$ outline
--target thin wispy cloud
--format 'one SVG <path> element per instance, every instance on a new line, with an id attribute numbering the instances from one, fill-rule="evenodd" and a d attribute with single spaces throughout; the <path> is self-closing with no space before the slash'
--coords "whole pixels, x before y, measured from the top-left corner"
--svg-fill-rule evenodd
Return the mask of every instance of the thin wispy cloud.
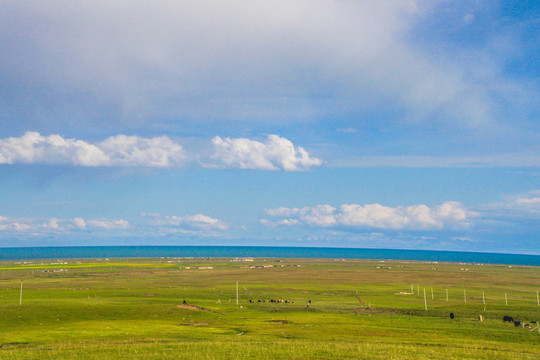
<path id="1" fill-rule="evenodd" d="M 333 113 L 377 106 L 389 101 L 406 113 L 406 119 L 430 123 L 433 119 L 465 127 L 488 126 L 499 120 L 501 100 L 513 104 L 515 92 L 521 92 L 524 99 L 534 97 L 535 89 L 519 81 L 502 76 L 506 59 L 489 41 L 473 49 L 454 46 L 447 42 L 425 43 L 425 38 L 417 35 L 440 6 L 447 5 L 464 27 L 471 27 L 477 17 L 462 10 L 458 5 L 440 1 L 392 1 L 280 0 L 271 2 L 256 0 L 178 2 L 159 0 L 151 2 L 137 0 L 126 3 L 116 1 L 98 2 L 92 6 L 76 3 L 65 6 L 64 2 L 10 1 L 4 4 L 0 20 L 5 25 L 0 36 L 0 46 L 6 50 L 0 61 L 0 78 L 5 86 L 25 91 L 13 92 L 4 101 L 15 103 L 43 104 L 53 98 L 58 106 L 54 114 L 63 117 L 83 111 L 80 121 L 87 122 L 95 113 L 115 117 L 117 125 L 158 122 L 165 126 L 171 117 L 201 121 L 229 120 L 287 122 L 291 119 L 320 119 Z M 438 53 L 430 51 L 429 45 L 438 45 Z M 501 29 L 505 37 L 512 36 L 511 32 Z M 8 105 L 6 111 L 18 112 Z M 494 33 L 493 42 L 501 35 Z M 466 31 L 456 27 L 453 31 Z"/>
<path id="2" fill-rule="evenodd" d="M 90 218 L 76 217 L 72 219 L 50 217 L 46 218 L 19 218 L 4 216 L 0 216 L 0 240 L 7 237 L 50 236 L 70 236 L 91 235 L 97 233 L 128 237 L 138 237 L 142 234 L 146 235 L 184 233 L 203 235 L 215 235 L 228 230 L 230 226 L 221 220 L 202 214 L 186 215 L 182 216 L 155 214 L 157 213 L 142 213 L 141 216 L 135 218 L 130 221 L 123 219 L 101 218 Z"/>
<path id="3" fill-rule="evenodd" d="M 0 216 L 0 228 L 3 236 L 22 235 L 42 235 L 74 232 L 83 230 L 89 232 L 102 230 L 107 231 L 122 230 L 129 229 L 131 225 L 128 220 L 120 219 L 96 218 L 85 219 L 78 217 L 72 219 L 50 218 L 19 218 Z"/>
<path id="4" fill-rule="evenodd" d="M 512 221 L 518 219 L 531 219 L 540 220 L 540 190 L 531 190 L 530 192 L 523 194 L 508 196 L 507 195 L 503 201 L 494 202 L 483 205 L 481 209 L 489 218 L 496 219 L 500 221 Z"/>

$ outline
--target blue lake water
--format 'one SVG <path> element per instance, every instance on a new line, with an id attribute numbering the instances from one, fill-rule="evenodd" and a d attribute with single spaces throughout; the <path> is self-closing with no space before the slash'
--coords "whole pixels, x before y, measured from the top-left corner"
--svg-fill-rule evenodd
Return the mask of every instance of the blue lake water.
<path id="1" fill-rule="evenodd" d="M 296 258 L 338 258 L 361 259 L 383 259 L 479 263 L 525 265 L 540 266 L 540 255 L 532 255 L 468 252 L 433 251 L 423 250 L 371 249 L 345 248 L 297 247 L 267 247 L 245 246 L 97 246 L 93 247 L 32 247 L 0 248 L 0 260 L 60 259 L 91 258 L 144 258 L 167 257 L 205 257 L 216 258 L 227 257 Z"/>

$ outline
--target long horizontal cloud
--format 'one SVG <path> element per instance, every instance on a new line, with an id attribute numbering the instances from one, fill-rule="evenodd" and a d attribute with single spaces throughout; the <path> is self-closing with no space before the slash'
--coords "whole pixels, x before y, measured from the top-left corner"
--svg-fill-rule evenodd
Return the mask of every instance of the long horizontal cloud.
<path id="1" fill-rule="evenodd" d="M 0 163 L 8 164 L 19 163 L 33 164 L 37 163 L 56 164 L 68 164 L 82 166 L 132 166 L 165 167 L 179 165 L 184 162 L 185 154 L 182 146 L 172 141 L 166 136 L 151 138 L 143 138 L 136 136 L 117 135 L 98 143 L 92 144 L 82 140 L 72 139 L 66 139 L 59 135 L 43 136 L 36 132 L 27 132 L 23 136 L 0 139 Z"/>
<path id="2" fill-rule="evenodd" d="M 99 218 L 90 218 L 76 217 L 71 219 L 53 218 L 19 218 L 0 216 L 0 239 L 6 236 L 43 236 L 54 235 L 103 233 L 130 236 L 139 236 L 143 234 L 155 236 L 178 233 L 215 235 L 229 229 L 228 225 L 221 220 L 202 214 L 187 215 L 181 216 L 142 213 L 140 217 L 130 221 L 123 219 Z"/>
<path id="3" fill-rule="evenodd" d="M 321 160 L 310 156 L 302 147 L 295 147 L 292 142 L 287 139 L 274 135 L 269 135 L 264 143 L 244 138 L 230 139 L 217 136 L 212 139 L 212 143 L 215 149 L 212 159 L 217 161 L 218 166 L 229 168 L 252 169 L 276 170 L 281 169 L 288 171 L 295 171 L 308 169 L 322 164 Z"/>
<path id="4" fill-rule="evenodd" d="M 16 163 L 35 164 L 67 164 L 77 166 L 179 167 L 184 166 L 189 160 L 190 154 L 186 153 L 182 145 L 165 136 L 146 138 L 135 136 L 118 135 L 94 144 L 78 139 L 66 139 L 59 135 L 43 136 L 36 132 L 27 132 L 23 136 L 0 139 L 0 164 L 12 164 Z M 202 155 L 196 157 L 207 167 L 295 171 L 308 169 L 312 167 L 321 165 L 322 161 L 309 155 L 302 147 L 295 147 L 291 141 L 276 135 L 269 135 L 265 143 L 243 138 L 226 138 L 214 137 L 208 147 L 212 154 L 208 160 Z"/>
<path id="5" fill-rule="evenodd" d="M 45 218 L 47 219 L 23 218 L 15 218 L 0 216 L 0 231 L 7 233 L 13 233 L 26 234 L 41 235 L 49 233 L 56 233 L 82 230 L 89 231 L 102 230 L 107 231 L 128 229 L 131 225 L 127 220 L 121 219 L 98 218 L 86 219 L 79 217 L 71 219 Z"/>
<path id="6" fill-rule="evenodd" d="M 398 230 L 402 229 L 409 230 L 431 230 L 447 228 L 461 228 L 469 226 L 469 219 L 477 214 L 466 209 L 460 202 L 446 202 L 440 205 L 431 208 L 425 205 L 390 207 L 377 204 L 360 205 L 356 204 L 344 204 L 338 209 L 328 205 L 318 205 L 314 207 L 294 208 L 279 208 L 266 210 L 266 214 L 275 219 L 271 220 L 262 220 L 263 224 L 274 225 L 284 225 L 288 226 L 297 225 L 304 225 L 316 227 L 338 227 L 387 229 Z"/>

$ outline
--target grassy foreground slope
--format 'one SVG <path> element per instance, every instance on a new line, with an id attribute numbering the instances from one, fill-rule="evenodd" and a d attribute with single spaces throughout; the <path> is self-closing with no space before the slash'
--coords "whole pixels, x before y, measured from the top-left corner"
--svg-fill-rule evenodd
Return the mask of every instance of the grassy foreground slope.
<path id="1" fill-rule="evenodd" d="M 260 259 L 253 261 L 232 261 L 228 259 L 104 259 L 98 260 L 37 261 L 0 264 L 0 359 L 359 359 L 540 359 L 540 333 L 533 322 L 540 319 L 537 292 L 540 287 L 540 268 L 517 266 L 362 260 Z M 501 320 L 505 314 L 532 325 L 533 329 L 522 328 Z M 236 280 L 239 285 L 239 306 L 236 305 Z M 23 284 L 22 301 L 20 306 L 21 280 Z M 425 308 L 424 288 L 426 292 L 427 312 Z M 478 321 L 478 315 L 485 317 L 483 322 Z M 456 315 L 452 321 L 450 311 Z"/>

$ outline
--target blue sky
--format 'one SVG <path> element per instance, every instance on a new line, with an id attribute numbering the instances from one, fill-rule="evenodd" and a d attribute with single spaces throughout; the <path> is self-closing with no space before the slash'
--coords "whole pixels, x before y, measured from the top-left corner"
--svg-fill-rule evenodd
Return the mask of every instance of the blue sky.
<path id="1" fill-rule="evenodd" d="M 95 1 L 89 4 L 67 1 L 7 1 L 0 8 L 0 246 L 92 245 L 115 244 L 333 246 L 540 253 L 540 80 L 540 6 L 534 1 L 341 1 L 333 0 L 243 1 Z"/>

